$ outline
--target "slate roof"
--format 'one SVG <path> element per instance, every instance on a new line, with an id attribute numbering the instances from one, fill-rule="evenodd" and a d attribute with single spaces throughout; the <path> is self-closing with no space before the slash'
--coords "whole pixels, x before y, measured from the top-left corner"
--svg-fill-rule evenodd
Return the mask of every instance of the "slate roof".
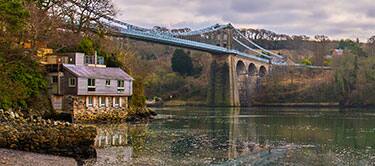
<path id="1" fill-rule="evenodd" d="M 64 69 L 68 70 L 69 71 L 74 75 L 78 77 L 85 78 L 102 79 L 121 80 L 134 80 L 133 78 L 121 69 L 119 68 L 105 67 L 107 68 L 101 67 L 96 67 L 80 65 L 64 64 L 63 65 Z"/>

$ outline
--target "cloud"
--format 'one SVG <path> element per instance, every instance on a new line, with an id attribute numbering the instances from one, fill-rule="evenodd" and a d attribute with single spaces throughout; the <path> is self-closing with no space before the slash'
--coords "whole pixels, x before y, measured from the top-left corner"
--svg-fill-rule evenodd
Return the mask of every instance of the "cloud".
<path id="1" fill-rule="evenodd" d="M 258 28 L 267 29 L 279 33 L 292 34 L 305 34 L 309 35 L 324 34 L 336 39 L 345 38 L 359 38 L 364 41 L 374 34 L 375 26 L 375 4 L 370 0 L 357 0 L 354 2 L 350 0 L 332 0 L 328 1 L 324 0 L 266 0 L 259 1 L 251 0 L 150 0 L 146 1 L 134 0 L 113 0 L 118 10 L 118 18 L 129 23 L 141 26 L 150 27 L 156 25 L 171 28 L 180 28 L 187 27 L 197 29 L 205 27 L 217 23 L 232 23 L 236 26 L 243 28 Z"/>

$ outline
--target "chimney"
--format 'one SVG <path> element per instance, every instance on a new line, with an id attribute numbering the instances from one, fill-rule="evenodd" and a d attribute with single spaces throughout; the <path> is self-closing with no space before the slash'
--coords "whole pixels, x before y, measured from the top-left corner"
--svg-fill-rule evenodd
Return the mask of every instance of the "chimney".
<path id="1" fill-rule="evenodd" d="M 84 65 L 85 63 L 85 57 L 84 53 L 75 53 L 74 61 L 75 63 L 73 64 L 78 65 Z"/>
<path id="2" fill-rule="evenodd" d="M 98 62 L 97 51 L 95 51 L 94 58 L 94 65 L 97 65 L 98 64 L 97 60 Z"/>

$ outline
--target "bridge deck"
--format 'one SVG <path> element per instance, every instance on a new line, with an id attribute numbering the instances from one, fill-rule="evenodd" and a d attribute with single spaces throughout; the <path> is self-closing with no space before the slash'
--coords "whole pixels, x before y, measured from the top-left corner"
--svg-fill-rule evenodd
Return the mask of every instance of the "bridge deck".
<path id="1" fill-rule="evenodd" d="M 253 55 L 245 53 L 239 51 L 218 46 L 199 42 L 182 39 L 173 36 L 162 34 L 156 33 L 158 32 L 143 31 L 139 31 L 124 27 L 120 25 L 116 25 L 112 23 L 111 26 L 114 27 L 120 31 L 115 35 L 117 35 L 122 37 L 126 37 L 144 41 L 157 43 L 170 45 L 185 48 L 197 50 L 217 54 L 231 54 L 239 56 L 246 58 L 248 58 L 265 63 L 269 63 L 269 59 L 267 59 Z"/>

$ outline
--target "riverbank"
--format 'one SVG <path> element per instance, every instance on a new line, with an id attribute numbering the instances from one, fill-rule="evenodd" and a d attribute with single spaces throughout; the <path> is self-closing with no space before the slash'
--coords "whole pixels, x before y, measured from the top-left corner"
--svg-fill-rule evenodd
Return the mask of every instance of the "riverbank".
<path id="1" fill-rule="evenodd" d="M 355 108 L 375 108 L 375 105 L 341 105 L 340 103 L 336 102 L 332 102 L 328 103 L 324 102 L 320 103 L 311 103 L 305 102 L 307 103 L 256 103 L 246 107 L 286 107 L 307 108 L 348 108 L 346 109 Z M 172 100 L 171 101 L 167 101 L 157 105 L 152 105 L 152 107 L 213 107 L 208 105 L 205 102 L 195 101 Z M 221 107 L 225 107 L 226 106 L 219 106 Z M 232 106 L 228 106 L 226 107 L 231 107 Z"/>
<path id="2" fill-rule="evenodd" d="M 147 122 L 156 116 L 156 112 L 147 108 L 140 109 L 133 109 L 120 112 L 103 112 L 99 113 L 91 112 L 87 112 L 81 116 L 87 119 L 80 119 L 79 124 L 52 120 L 25 116 L 21 111 L 9 110 L 8 111 L 0 110 L 0 148 L 19 150 L 27 152 L 33 152 L 37 153 L 69 157 L 74 158 L 78 164 L 82 164 L 83 160 L 96 158 L 97 154 L 94 145 L 95 140 L 97 133 L 96 127 L 88 124 L 103 123 L 121 123 L 125 122 L 138 123 Z"/>
<path id="3" fill-rule="evenodd" d="M 340 104 L 338 103 L 263 103 L 259 104 L 255 104 L 252 106 L 259 107 L 317 107 L 332 108 L 336 108 L 340 107 Z"/>
<path id="4" fill-rule="evenodd" d="M 85 159 L 96 157 L 96 152 L 94 146 L 95 139 L 97 134 L 96 127 L 87 125 L 80 125 L 57 121 L 47 120 L 40 118 L 26 117 L 19 111 L 14 111 L 10 110 L 6 111 L 0 110 L 0 148 L 12 149 L 17 150 L 62 156 L 71 157 L 75 159 L 79 162 Z"/>
<path id="5" fill-rule="evenodd" d="M 301 108 L 341 108 L 345 109 L 358 108 L 375 108 L 375 105 L 342 105 L 339 103 L 262 103 L 260 104 L 255 104 L 251 106 L 256 107 L 282 107 Z"/>

